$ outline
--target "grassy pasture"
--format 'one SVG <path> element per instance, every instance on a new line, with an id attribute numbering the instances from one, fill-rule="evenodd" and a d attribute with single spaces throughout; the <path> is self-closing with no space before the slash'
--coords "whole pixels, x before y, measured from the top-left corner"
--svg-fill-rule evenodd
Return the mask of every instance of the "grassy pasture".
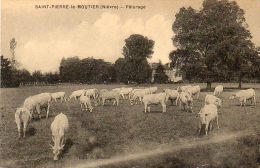
<path id="1" fill-rule="evenodd" d="M 85 88 L 109 89 L 117 87 L 123 87 L 123 85 L 82 85 L 60 86 L 29 87 L 1 89 L 1 99 L 0 106 L 1 110 L 0 141 L 0 166 L 19 167 L 64 167 L 65 165 L 73 167 L 78 163 L 91 160 L 100 159 L 107 159 L 133 153 L 142 153 L 143 151 L 152 150 L 164 144 L 174 143 L 178 146 L 188 142 L 199 141 L 214 138 L 215 135 L 223 135 L 238 131 L 244 130 L 258 134 L 260 129 L 260 84 L 244 84 L 243 87 L 248 88 L 252 87 L 256 89 L 257 106 L 251 106 L 249 102 L 246 107 L 240 107 L 238 101 L 232 101 L 228 99 L 231 93 L 235 91 L 232 87 L 237 87 L 237 84 L 225 83 L 224 86 L 228 87 L 221 96 L 223 100 L 223 106 L 220 110 L 221 113 L 219 117 L 220 130 L 214 129 L 208 137 L 197 137 L 197 119 L 195 113 L 197 113 L 203 105 L 205 96 L 208 92 L 202 92 L 199 99 L 195 101 L 194 113 L 189 113 L 182 111 L 177 107 L 168 103 L 167 108 L 167 113 L 161 113 L 162 109 L 160 105 L 155 105 L 151 106 L 151 113 L 144 113 L 144 108 L 142 104 L 131 106 L 128 100 L 121 100 L 118 107 L 108 105 L 95 107 L 92 113 L 81 111 L 80 106 L 78 101 L 72 100 L 66 103 L 58 103 L 52 102 L 50 110 L 50 117 L 47 119 L 33 120 L 30 126 L 26 138 L 19 140 L 14 119 L 15 108 L 20 107 L 26 97 L 32 95 L 44 92 L 48 92 L 65 91 L 69 94 L 73 91 L 78 89 Z M 191 148 L 152 157 L 109 165 L 103 167 L 169 167 L 257 167 L 259 158 L 258 144 L 260 141 L 259 137 L 251 134 L 244 137 L 221 143 L 214 143 L 202 146 L 195 146 Z M 54 162 L 52 152 L 50 149 L 51 137 L 50 125 L 56 115 L 62 112 L 68 116 L 70 125 L 70 129 L 67 136 L 66 148 L 62 157 L 58 162 Z M 177 88 L 177 84 L 157 85 L 160 91 L 165 88 Z M 98 143 L 89 143 L 89 137 L 95 137 Z M 207 86 L 204 84 L 200 84 L 203 89 Z"/>

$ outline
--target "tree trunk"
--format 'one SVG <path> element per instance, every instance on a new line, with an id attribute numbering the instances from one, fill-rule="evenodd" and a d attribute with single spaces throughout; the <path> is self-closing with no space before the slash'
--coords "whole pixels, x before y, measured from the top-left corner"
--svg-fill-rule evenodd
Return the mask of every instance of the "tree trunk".
<path id="1" fill-rule="evenodd" d="M 240 90 L 242 87 L 242 75 L 239 75 L 238 82 L 239 82 L 238 87 Z"/>
<path id="2" fill-rule="evenodd" d="M 211 82 L 208 81 L 207 84 L 206 90 L 210 91 L 211 89 Z"/>

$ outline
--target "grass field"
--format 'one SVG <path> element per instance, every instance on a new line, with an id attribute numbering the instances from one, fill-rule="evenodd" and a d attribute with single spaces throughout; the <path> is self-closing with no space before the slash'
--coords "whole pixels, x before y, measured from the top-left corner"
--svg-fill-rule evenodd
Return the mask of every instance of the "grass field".
<path id="1" fill-rule="evenodd" d="M 99 166 L 100 167 L 133 167 L 137 168 L 148 167 L 181 167 L 242 167 L 258 167 L 259 155 L 258 144 L 260 141 L 258 134 L 260 130 L 260 84 L 244 84 L 243 87 L 247 88 L 252 87 L 256 89 L 257 106 L 251 106 L 250 103 L 245 107 L 240 107 L 238 101 L 232 101 L 228 99 L 231 93 L 237 90 L 230 88 L 238 86 L 236 84 L 224 84 L 227 88 L 221 96 L 223 104 L 219 118 L 220 130 L 214 129 L 208 137 L 197 137 L 197 121 L 196 114 L 203 105 L 205 95 L 210 92 L 202 92 L 199 99 L 194 102 L 194 113 L 183 112 L 179 108 L 168 103 L 167 108 L 167 113 L 161 113 L 162 109 L 160 105 L 151 107 L 151 113 L 144 113 L 144 108 L 142 104 L 131 106 L 128 100 L 121 100 L 118 107 L 108 105 L 95 107 L 92 113 L 81 111 L 80 106 L 78 101 L 72 100 L 66 103 L 51 103 L 50 114 L 49 119 L 33 120 L 30 125 L 29 130 L 25 139 L 18 139 L 17 129 L 14 120 L 15 109 L 23 104 L 24 99 L 28 96 L 44 92 L 48 92 L 65 91 L 69 94 L 73 91 L 78 89 L 85 88 L 109 89 L 117 87 L 123 87 L 123 85 L 84 85 L 62 86 L 26 87 L 11 89 L 1 89 L 1 101 L 0 154 L 0 166 L 29 168 L 42 167 L 76 167 L 77 164 L 98 160 L 118 158 L 125 156 L 130 157 L 122 162 L 116 161 L 107 165 Z M 52 152 L 50 149 L 51 137 L 50 125 L 56 115 L 62 112 L 68 116 L 70 125 L 70 129 L 67 135 L 66 148 L 62 157 L 59 161 L 54 162 Z M 195 145 L 202 141 L 214 140 L 219 136 L 229 135 L 241 131 L 247 132 L 243 136 L 229 140 L 211 143 L 204 145 Z M 159 91 L 165 88 L 178 88 L 176 84 L 158 85 Z M 130 154 L 142 154 L 143 152 L 144 156 L 139 159 L 131 159 Z M 161 151 L 154 152 L 154 155 L 145 155 L 146 152 L 152 151 L 164 146 Z M 89 142 L 89 137 L 96 137 L 98 143 L 92 144 Z M 202 88 L 205 88 L 206 84 L 200 84 Z M 181 147 L 186 144 L 195 144 L 186 146 Z M 171 152 L 170 148 L 176 149 Z M 167 150 L 164 154 L 163 149 Z"/>

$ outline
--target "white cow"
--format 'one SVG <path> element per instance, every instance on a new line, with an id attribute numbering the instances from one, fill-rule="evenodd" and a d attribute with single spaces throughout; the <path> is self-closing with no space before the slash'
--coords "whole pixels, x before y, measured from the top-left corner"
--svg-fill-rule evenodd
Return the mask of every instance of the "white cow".
<path id="1" fill-rule="evenodd" d="M 173 100 L 175 100 L 176 106 L 178 105 L 179 97 L 179 92 L 176 90 L 168 89 L 164 89 L 164 91 L 166 94 L 166 98 L 167 102 L 169 98 L 170 99 L 173 105 Z"/>
<path id="2" fill-rule="evenodd" d="M 218 107 L 221 107 L 222 105 L 222 100 L 219 98 L 213 95 L 211 95 L 207 94 L 205 98 L 205 102 L 206 106 L 208 104 L 214 104 Z"/>
<path id="3" fill-rule="evenodd" d="M 137 105 L 137 103 L 136 99 L 139 99 L 140 102 L 142 102 L 142 99 L 145 95 L 150 94 L 151 94 L 151 90 L 147 88 L 146 89 L 136 90 L 133 95 L 131 99 L 130 100 L 130 104 L 133 105 L 135 101 Z"/>
<path id="4" fill-rule="evenodd" d="M 147 110 L 146 110 L 148 107 L 148 112 L 150 112 L 150 107 L 148 105 L 152 104 L 156 104 L 160 103 L 162 105 L 163 111 L 161 112 L 166 112 L 166 93 L 157 93 L 155 94 L 150 94 L 144 95 L 143 99 L 142 100 L 144 104 L 145 112 L 146 114 Z"/>
<path id="5" fill-rule="evenodd" d="M 192 87 L 191 85 L 187 85 L 185 86 L 181 86 L 177 87 L 177 91 L 180 92 L 182 92 L 186 90 L 187 88 Z"/>
<path id="6" fill-rule="evenodd" d="M 68 119 L 66 115 L 62 113 L 61 113 L 55 117 L 54 120 L 51 125 L 52 139 L 54 144 L 53 147 L 50 143 L 51 148 L 53 151 L 54 156 L 54 160 L 58 160 L 59 156 L 59 155 L 63 149 L 65 145 L 65 135 L 69 128 L 69 124 Z"/>
<path id="7" fill-rule="evenodd" d="M 104 105 L 106 100 L 114 100 L 113 106 L 114 105 L 116 104 L 118 107 L 119 103 L 120 95 L 118 92 L 114 91 L 107 91 L 105 92 L 101 92 L 99 98 L 101 102 L 102 100 L 102 105 Z"/>
<path id="8" fill-rule="evenodd" d="M 93 108 L 91 104 L 91 101 L 89 97 L 87 96 L 81 95 L 80 98 L 80 103 L 82 111 L 84 111 L 84 107 L 85 107 L 86 112 L 88 108 L 91 113 L 93 109 Z"/>
<path id="9" fill-rule="evenodd" d="M 20 139 L 21 135 L 21 129 L 23 123 L 23 136 L 24 138 L 26 134 L 26 130 L 31 120 L 32 116 L 29 110 L 28 109 L 24 107 L 20 107 L 19 109 L 18 107 L 15 113 L 15 121 L 17 125 L 18 133 Z"/>
<path id="10" fill-rule="evenodd" d="M 52 99 L 51 94 L 49 93 L 40 93 L 42 94 L 33 95 L 35 96 L 30 96 L 25 99 L 23 107 L 27 108 L 31 113 L 32 115 L 35 108 L 39 116 L 40 119 L 41 117 L 41 109 L 42 109 L 46 108 L 45 109 L 47 113 L 46 118 L 48 118 L 49 113 L 50 103 Z"/>
<path id="11" fill-rule="evenodd" d="M 216 119 L 218 129 L 219 129 L 218 118 L 218 109 L 216 105 L 214 104 L 209 104 L 207 105 L 206 105 L 202 108 L 198 114 L 200 119 L 199 122 L 199 134 L 201 131 L 202 125 L 205 124 L 205 130 L 207 136 L 208 134 L 208 130 L 212 130 L 212 125 L 213 127 L 212 121 Z"/>
<path id="12" fill-rule="evenodd" d="M 62 101 L 60 102 L 66 101 L 66 99 L 65 92 L 54 92 L 56 93 L 51 93 L 51 96 L 54 101 L 57 102 L 57 99 L 60 99 Z"/>
<path id="13" fill-rule="evenodd" d="M 189 109 L 192 113 L 193 99 L 190 93 L 186 92 L 181 92 L 179 98 L 180 104 L 180 108 L 181 110 L 183 106 L 183 110 L 188 111 Z"/>
<path id="14" fill-rule="evenodd" d="M 85 95 L 89 97 L 94 99 L 98 98 L 98 90 L 96 89 L 89 89 L 85 90 Z"/>
<path id="15" fill-rule="evenodd" d="M 198 99 L 200 94 L 200 91 L 201 89 L 199 85 L 195 85 L 197 86 L 193 86 L 186 88 L 186 90 L 185 91 L 190 93 L 191 94 L 193 95 L 191 96 L 196 96 L 196 99 Z"/>
<path id="16" fill-rule="evenodd" d="M 87 90 L 84 89 L 79 90 L 73 91 L 71 95 L 69 96 L 68 101 L 70 101 L 70 99 L 74 98 L 76 101 L 81 95 L 85 95 L 85 91 Z"/>
<path id="17" fill-rule="evenodd" d="M 119 92 L 120 94 L 123 98 L 123 99 L 127 99 L 127 97 L 124 97 L 128 95 L 128 99 L 129 97 L 130 92 L 134 89 L 132 88 L 121 88 Z"/>
<path id="18" fill-rule="evenodd" d="M 238 99 L 240 103 L 241 107 L 242 106 L 244 105 L 245 107 L 246 101 L 250 99 L 251 101 L 251 105 L 254 101 L 254 105 L 256 105 L 256 102 L 255 93 L 254 89 L 247 89 L 245 90 L 241 90 L 233 94 L 231 94 L 233 95 L 228 98 L 231 99 Z"/>
<path id="19" fill-rule="evenodd" d="M 133 96 L 135 92 L 139 90 L 144 90 L 140 88 L 137 89 L 133 89 L 129 94 L 129 100 L 132 99 Z"/>
<path id="20" fill-rule="evenodd" d="M 213 95 L 216 96 L 216 95 L 220 95 L 223 91 L 224 88 L 223 85 L 219 85 L 215 87 Z"/>

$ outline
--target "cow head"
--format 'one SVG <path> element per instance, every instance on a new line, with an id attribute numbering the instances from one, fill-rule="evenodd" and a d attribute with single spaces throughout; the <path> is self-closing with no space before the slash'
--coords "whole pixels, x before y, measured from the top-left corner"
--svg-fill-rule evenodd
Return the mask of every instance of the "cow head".
<path id="1" fill-rule="evenodd" d="M 219 98 L 217 98 L 215 102 L 215 104 L 217 107 L 221 107 L 222 105 L 222 100 Z"/>
<path id="2" fill-rule="evenodd" d="M 208 115 L 207 113 L 200 112 L 199 111 L 198 116 L 200 119 L 200 121 L 202 125 L 205 124 L 206 124 L 206 119 Z"/>
<path id="3" fill-rule="evenodd" d="M 54 155 L 53 160 L 58 160 L 59 158 L 59 156 L 64 147 L 64 145 L 59 146 L 57 145 L 52 146 L 51 144 L 50 144 L 52 151 L 53 149 L 53 153 Z"/>

